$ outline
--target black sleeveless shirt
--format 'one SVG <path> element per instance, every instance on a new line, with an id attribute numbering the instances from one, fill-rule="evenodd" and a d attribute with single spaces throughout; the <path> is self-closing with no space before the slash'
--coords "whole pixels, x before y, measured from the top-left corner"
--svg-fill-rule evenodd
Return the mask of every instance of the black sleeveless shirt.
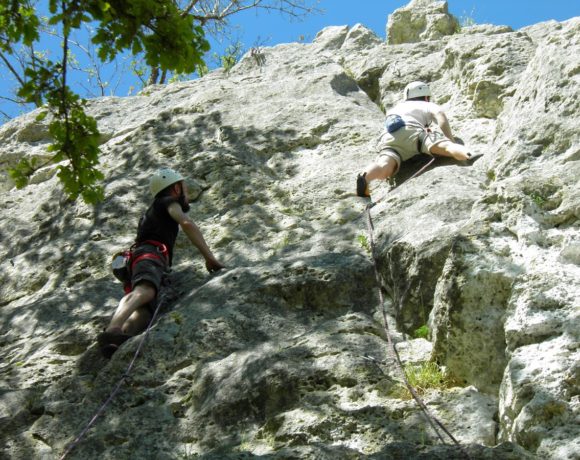
<path id="1" fill-rule="evenodd" d="M 179 198 L 168 196 L 156 198 L 141 218 L 139 222 L 136 240 L 137 245 L 147 240 L 153 240 L 165 244 L 169 252 L 169 265 L 172 264 L 173 249 L 179 228 L 178 224 L 170 215 L 167 208 L 174 202 L 179 203 Z"/>

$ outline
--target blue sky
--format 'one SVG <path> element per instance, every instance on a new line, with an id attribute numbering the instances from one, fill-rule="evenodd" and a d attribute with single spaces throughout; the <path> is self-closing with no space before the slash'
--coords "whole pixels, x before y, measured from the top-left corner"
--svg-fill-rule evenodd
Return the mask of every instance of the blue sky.
<path id="1" fill-rule="evenodd" d="M 352 0 L 320 0 L 319 7 L 325 14 L 311 16 L 302 21 L 290 21 L 278 14 L 261 12 L 257 16 L 254 11 L 249 11 L 236 17 L 235 21 L 243 30 L 240 36 L 242 42 L 249 48 L 257 44 L 271 46 L 276 44 L 299 41 L 300 37 L 304 37 L 306 41 L 311 41 L 317 32 L 330 25 L 352 25 L 360 23 L 373 30 L 380 37 L 385 38 L 385 31 L 388 15 L 395 10 L 408 4 L 409 0 L 360 0 L 356 2 Z M 561 21 L 580 15 L 580 0 L 448 0 L 449 11 L 459 19 L 470 18 L 479 24 L 486 23 L 498 25 L 508 25 L 515 29 L 551 19 Z"/>
<path id="2" fill-rule="evenodd" d="M 408 4 L 410 0 L 320 0 L 318 7 L 324 12 L 308 16 L 302 20 L 294 20 L 276 13 L 258 12 L 250 10 L 232 17 L 231 23 L 236 26 L 231 38 L 241 42 L 245 51 L 254 46 L 273 46 L 277 44 L 300 41 L 309 42 L 326 26 L 337 25 L 353 25 L 360 23 L 373 30 L 380 37 L 385 38 L 385 31 L 388 15 L 398 8 Z M 450 12 L 463 22 L 468 18 L 478 24 L 487 23 L 498 25 L 508 25 L 516 29 L 551 19 L 562 21 L 580 15 L 580 0 L 448 0 L 448 7 Z M 119 96 L 133 94 L 140 89 L 140 81 L 129 73 L 123 73 L 123 79 L 119 78 L 119 72 L 116 73 L 116 82 L 106 74 L 115 75 L 114 68 L 112 64 L 104 69 L 104 77 L 111 82 L 109 93 Z M 12 117 L 22 113 L 22 108 L 6 102 L 2 97 L 9 97 L 13 83 L 3 67 L 3 83 L 0 89 L 0 124 L 6 120 L 2 112 Z M 208 62 L 210 68 L 215 66 L 211 57 L 214 53 L 223 54 L 226 44 L 213 41 Z M 71 86 L 84 97 L 90 98 L 95 95 L 83 92 L 83 77 L 82 73 Z M 76 55 L 82 62 L 82 54 Z M 36 49 L 42 49 L 41 43 Z M 56 53 L 60 53 L 60 49 L 56 49 Z"/>

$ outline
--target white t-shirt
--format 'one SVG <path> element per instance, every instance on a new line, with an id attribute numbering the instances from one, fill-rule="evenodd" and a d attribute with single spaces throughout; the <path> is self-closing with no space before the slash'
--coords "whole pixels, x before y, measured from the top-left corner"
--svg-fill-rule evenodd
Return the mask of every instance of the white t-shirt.
<path id="1" fill-rule="evenodd" d="M 442 110 L 440 106 L 432 102 L 413 100 L 405 101 L 399 103 L 387 112 L 387 116 L 393 114 L 401 116 L 406 122 L 413 121 L 419 122 L 423 127 L 427 127 L 433 122 L 437 124 L 436 118 L 436 114 Z M 411 120 L 408 119 L 410 116 Z"/>

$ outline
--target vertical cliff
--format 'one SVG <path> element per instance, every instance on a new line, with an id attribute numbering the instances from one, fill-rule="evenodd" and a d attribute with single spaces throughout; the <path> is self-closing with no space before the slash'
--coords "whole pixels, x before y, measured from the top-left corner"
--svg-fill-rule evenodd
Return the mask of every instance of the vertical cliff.
<path id="1" fill-rule="evenodd" d="M 460 449 L 440 443 L 414 402 L 397 393 L 399 376 L 387 347 L 363 212 L 367 201 L 353 196 L 356 173 L 375 157 L 374 145 L 388 107 L 400 99 L 404 86 L 411 80 L 427 80 L 459 137 L 485 157 L 470 165 L 438 158 L 421 177 L 406 180 L 427 161 L 421 157 L 404 164 L 391 193 L 389 184 L 378 184 L 371 190 L 378 203 L 372 210 L 378 262 L 391 332 L 405 363 L 438 362 L 453 387 L 423 393 L 427 406 L 449 429 L 472 458 L 576 458 L 580 448 L 579 410 L 580 162 L 580 19 L 544 23 L 516 31 L 492 24 L 459 28 L 444 2 L 414 1 L 389 17 L 386 43 L 362 25 L 327 27 L 309 44 L 290 44 L 252 50 L 228 73 L 218 70 L 198 80 L 149 88 L 137 97 L 93 99 L 88 106 L 99 122 L 106 200 L 95 208 L 63 199 L 53 165 L 38 171 L 29 187 L 17 191 L 3 175 L 0 229 L 0 448 L 5 458 L 57 458 L 88 421 L 124 373 L 141 337 L 130 339 L 109 362 L 101 357 L 94 342 L 123 294 L 107 268 L 112 253 L 131 244 L 139 216 L 148 206 L 148 178 L 158 167 L 169 166 L 186 175 L 193 194 L 191 215 L 228 269 L 214 276 L 206 275 L 200 258 L 181 235 L 177 245 L 172 284 L 165 304 L 125 385 L 95 426 L 71 454 L 71 458 L 402 458 L 462 458 Z M 7 167 L 23 156 L 44 158 L 50 141 L 45 125 L 31 113 L 0 127 L 0 164 Z M 427 339 L 412 336 L 423 325 L 429 329 Z"/>

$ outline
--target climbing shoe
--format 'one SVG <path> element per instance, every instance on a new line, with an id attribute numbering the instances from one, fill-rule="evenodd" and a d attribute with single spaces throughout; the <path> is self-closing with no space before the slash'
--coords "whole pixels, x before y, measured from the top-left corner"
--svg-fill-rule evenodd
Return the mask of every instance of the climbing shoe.
<path id="1" fill-rule="evenodd" d="M 118 345 L 113 344 L 109 344 L 100 347 L 101 354 L 107 359 L 110 359 L 114 353 L 119 349 Z"/>
<path id="2" fill-rule="evenodd" d="M 368 188 L 368 184 L 365 177 L 366 173 L 361 174 L 363 175 L 359 174 L 357 177 L 356 186 L 356 192 L 359 197 L 364 197 L 369 198 L 370 196 L 369 190 Z"/>
<path id="3" fill-rule="evenodd" d="M 468 153 L 468 158 L 464 161 L 471 163 L 475 162 L 475 161 L 483 156 L 483 154 L 481 153 L 470 153 L 472 152 Z"/>
<path id="4" fill-rule="evenodd" d="M 97 341 L 99 345 L 102 355 L 106 358 L 110 358 L 113 354 L 120 346 L 123 343 L 133 336 L 126 334 L 118 332 L 109 332 L 105 331 L 97 336 Z"/>

